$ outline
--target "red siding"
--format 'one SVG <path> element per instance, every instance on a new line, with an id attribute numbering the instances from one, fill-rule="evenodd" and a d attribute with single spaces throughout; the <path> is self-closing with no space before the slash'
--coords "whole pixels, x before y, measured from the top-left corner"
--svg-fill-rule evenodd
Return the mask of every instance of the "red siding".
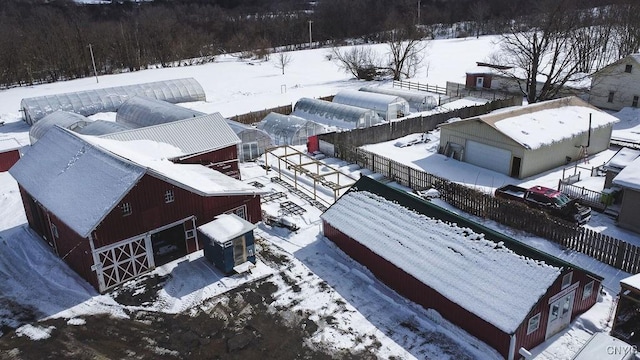
<path id="1" fill-rule="evenodd" d="M 573 269 L 565 269 L 559 277 L 531 311 L 526 319 L 520 326 L 516 332 L 516 337 L 517 341 L 514 355 L 517 355 L 518 350 L 522 347 L 529 350 L 545 341 L 550 304 L 549 299 L 557 294 L 561 291 L 563 275 L 573 271 L 572 280 L 572 285 L 579 281 L 579 285 L 575 291 L 575 296 L 571 319 L 573 319 L 594 305 L 597 300 L 600 284 L 600 280 L 595 280 L 582 271 Z M 536 315 L 537 313 L 541 313 L 540 325 L 537 330 L 527 335 L 528 322 L 531 317 Z M 591 296 L 583 300 L 582 297 L 585 285 L 594 280 L 594 286 Z"/>
<path id="2" fill-rule="evenodd" d="M 371 251 L 363 245 L 347 236 L 323 221 L 323 227 L 324 235 L 335 243 L 351 257 L 369 269 L 380 280 L 403 296 L 425 307 L 438 311 L 445 319 L 462 328 L 471 334 L 494 348 L 506 358 L 509 352 L 510 336 L 488 322 L 458 305 L 388 261 Z"/>
<path id="3" fill-rule="evenodd" d="M 255 223 L 261 220 L 260 197 L 248 195 L 238 196 L 203 197 L 180 188 L 149 175 L 145 175 L 139 182 L 122 200 L 120 204 L 129 203 L 132 209 L 131 215 L 123 216 L 120 206 L 113 209 L 105 218 L 94 232 L 94 244 L 96 248 L 111 244 L 131 237 L 151 231 L 157 228 L 183 219 L 195 215 L 197 227 L 212 220 L 215 216 L 246 204 L 248 220 Z M 167 190 L 173 190 L 175 201 L 166 204 L 164 197 Z"/>
<path id="4" fill-rule="evenodd" d="M 0 172 L 4 172 L 7 171 L 20 159 L 19 150 L 15 149 L 17 150 L 13 150 L 5 152 L 0 153 Z"/>
<path id="5" fill-rule="evenodd" d="M 466 77 L 466 81 L 465 86 L 469 88 L 476 88 L 476 81 L 478 77 L 483 77 L 483 88 L 491 88 L 492 75 L 490 74 L 467 74 Z"/>
<path id="6" fill-rule="evenodd" d="M 335 243 L 351 257 L 371 270 L 378 279 L 395 290 L 400 294 L 426 308 L 433 308 L 445 318 L 491 346 L 508 359 L 510 339 L 508 334 L 451 301 L 356 241 L 347 236 L 323 221 L 323 227 L 324 235 Z M 521 347 L 530 349 L 545 341 L 545 337 L 550 305 L 548 300 L 561 291 L 562 277 L 569 272 L 573 272 L 572 283 L 580 282 L 576 290 L 572 315 L 572 320 L 595 304 L 600 286 L 600 281 L 595 280 L 592 295 L 583 300 L 582 296 L 585 285 L 593 279 L 580 270 L 568 269 L 563 272 L 531 311 L 528 316 L 516 330 L 516 344 L 514 352 L 514 358 L 519 358 L 518 351 Z M 540 324 L 537 330 L 528 335 L 526 334 L 529 318 L 541 312 Z"/>
<path id="7" fill-rule="evenodd" d="M 227 147 L 190 157 L 175 161 L 176 163 L 191 164 L 199 164 L 207 166 L 224 174 L 233 178 L 240 179 L 240 175 L 238 161 L 238 152 L 236 144 L 231 146 Z"/>

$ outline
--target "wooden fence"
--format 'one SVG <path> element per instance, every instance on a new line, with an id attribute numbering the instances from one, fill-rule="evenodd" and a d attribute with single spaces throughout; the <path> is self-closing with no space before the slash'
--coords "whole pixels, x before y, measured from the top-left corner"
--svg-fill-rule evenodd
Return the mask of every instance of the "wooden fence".
<path id="1" fill-rule="evenodd" d="M 259 122 L 270 113 L 273 112 L 288 115 L 293 112 L 293 105 L 286 105 L 278 107 L 256 111 L 240 115 L 233 116 L 229 119 L 244 124 L 253 124 Z M 332 101 L 334 94 L 329 96 L 320 97 L 317 99 L 327 101 Z"/>
<path id="2" fill-rule="evenodd" d="M 442 199 L 453 206 L 470 214 L 495 221 L 500 223 L 547 239 L 568 248 L 585 254 L 597 260 L 629 273 L 635 274 L 640 272 L 640 247 L 626 242 L 565 221 L 551 216 L 543 211 L 531 208 L 522 203 L 505 200 L 450 181 L 441 177 L 413 168 L 390 159 L 356 147 L 354 151 L 358 165 L 385 176 L 402 185 L 417 191 L 433 188 L 439 190 Z"/>
<path id="3" fill-rule="evenodd" d="M 407 81 L 399 80 L 393 80 L 393 87 L 396 88 L 422 91 L 445 95 L 447 93 L 445 87 L 434 85 L 416 83 Z"/>

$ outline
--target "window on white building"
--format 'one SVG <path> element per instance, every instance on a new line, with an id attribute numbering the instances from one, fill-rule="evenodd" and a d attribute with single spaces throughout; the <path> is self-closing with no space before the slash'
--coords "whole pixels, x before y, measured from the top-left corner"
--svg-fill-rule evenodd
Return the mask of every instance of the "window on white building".
<path id="1" fill-rule="evenodd" d="M 625 72 L 627 73 L 631 73 L 632 71 L 632 65 L 629 64 L 625 66 Z"/>

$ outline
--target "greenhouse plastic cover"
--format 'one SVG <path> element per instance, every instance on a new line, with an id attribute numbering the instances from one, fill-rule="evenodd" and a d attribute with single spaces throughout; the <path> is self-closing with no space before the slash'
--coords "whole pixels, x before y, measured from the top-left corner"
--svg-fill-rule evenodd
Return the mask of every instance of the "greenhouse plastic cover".
<path id="1" fill-rule="evenodd" d="M 322 125 L 294 115 L 287 115 L 271 112 L 260 122 L 258 123 L 257 128 L 266 132 L 272 137 L 276 145 L 302 145 L 306 144 L 308 137 L 327 132 L 326 127 Z"/>
<path id="2" fill-rule="evenodd" d="M 116 114 L 116 122 L 125 124 L 133 128 L 137 128 L 151 126 L 181 120 L 192 117 L 196 117 L 206 115 L 205 113 L 190 109 L 161 100 L 144 96 L 135 96 L 130 98 L 119 107 Z"/>
<path id="3" fill-rule="evenodd" d="M 374 110 L 309 98 L 301 98 L 296 104 L 294 110 L 293 115 L 325 125 L 342 129 L 348 129 L 361 128 L 375 125 L 385 122 Z"/>
<path id="4" fill-rule="evenodd" d="M 76 130 L 77 133 L 85 135 L 90 135 L 97 136 L 120 132 L 132 129 L 124 124 L 118 123 L 111 121 L 100 120 L 96 120 L 89 123 L 85 126 Z"/>
<path id="5" fill-rule="evenodd" d="M 438 104 L 434 96 L 420 91 L 405 90 L 393 88 L 386 88 L 374 86 L 361 87 L 359 91 L 383 94 L 401 97 L 409 103 L 411 112 L 419 112 L 431 110 Z"/>
<path id="6" fill-rule="evenodd" d="M 344 90 L 337 93 L 332 100 L 334 103 L 338 103 L 348 105 L 374 110 L 379 113 L 386 113 L 388 110 L 390 105 L 397 104 L 404 108 L 404 112 L 406 115 L 410 111 L 408 102 L 403 98 L 396 96 L 377 93 L 368 92 L 353 90 Z"/>
<path id="7" fill-rule="evenodd" d="M 64 111 L 56 111 L 44 117 L 30 128 L 29 133 L 30 142 L 33 144 L 43 137 L 45 133 L 56 125 L 69 130 L 76 131 L 81 128 L 92 122 L 93 121 L 83 116 L 75 113 Z"/>
<path id="8" fill-rule="evenodd" d="M 101 112 L 114 112 L 128 99 L 133 96 L 139 95 L 158 99 L 173 103 L 200 101 L 206 101 L 205 92 L 199 83 L 193 78 L 185 78 L 132 85 L 67 93 L 22 99 L 21 106 L 24 121 L 31 125 L 35 123 L 47 115 L 58 110 L 68 111 L 88 116 Z"/>

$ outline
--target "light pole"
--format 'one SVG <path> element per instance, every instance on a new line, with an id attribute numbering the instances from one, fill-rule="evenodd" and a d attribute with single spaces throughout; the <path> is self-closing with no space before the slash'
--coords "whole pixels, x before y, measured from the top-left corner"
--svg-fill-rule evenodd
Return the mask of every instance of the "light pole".
<path id="1" fill-rule="evenodd" d="M 313 21 L 311 20 L 308 21 L 309 27 L 309 48 L 313 47 L 312 46 L 312 25 Z"/>
<path id="2" fill-rule="evenodd" d="M 94 74 L 96 78 L 96 82 L 99 83 L 96 67 L 95 63 L 94 56 L 92 49 L 92 44 L 89 44 L 88 47 L 89 47 L 92 61 L 93 68 L 94 70 Z"/>

